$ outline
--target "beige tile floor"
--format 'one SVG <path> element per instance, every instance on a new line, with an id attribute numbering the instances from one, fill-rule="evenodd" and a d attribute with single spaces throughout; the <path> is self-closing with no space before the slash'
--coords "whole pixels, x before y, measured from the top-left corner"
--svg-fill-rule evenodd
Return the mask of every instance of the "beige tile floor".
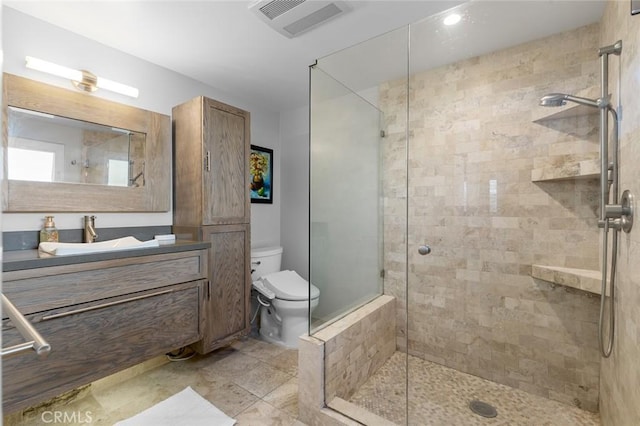
<path id="1" fill-rule="evenodd" d="M 410 355 L 409 360 L 409 425 L 434 426 L 454 425 L 465 426 L 470 425 L 551 426 L 600 426 L 599 415 L 589 412 L 516 389 L 448 368 Z M 350 398 L 350 402 L 397 424 L 405 424 L 406 414 L 406 388 L 404 379 L 406 368 L 406 354 L 397 352 Z M 499 416 L 493 418 L 481 417 L 473 413 L 468 407 L 469 400 L 480 399 L 496 407 Z"/>
<path id="2" fill-rule="evenodd" d="M 76 422 L 64 422 L 65 425 L 112 425 L 117 421 L 131 417 L 189 386 L 235 420 L 238 426 L 305 426 L 297 419 L 297 351 L 286 349 L 251 337 L 204 356 L 198 356 L 186 361 L 166 363 L 122 381 L 115 376 L 92 386 L 75 399 L 42 406 L 4 418 L 4 426 L 26 426 L 51 424 L 51 417 L 42 418 L 43 411 L 59 411 L 78 416 Z M 410 386 L 409 425 L 459 425 L 570 426 L 574 425 L 599 426 L 598 415 L 488 381 L 410 356 Z M 400 425 L 405 424 L 405 355 L 398 352 L 352 396 L 351 402 Z M 475 415 L 467 407 L 468 401 L 475 398 L 491 403 L 498 409 L 498 418 L 488 419 Z M 91 422 L 81 415 L 91 411 Z"/>
<path id="3" fill-rule="evenodd" d="M 130 417 L 179 392 L 189 386 L 229 416 L 237 420 L 237 426 L 299 426 L 304 425 L 297 420 L 297 351 L 287 349 L 252 338 L 234 342 L 231 346 L 204 356 L 198 356 L 186 361 L 167 363 L 118 383 L 112 383 L 108 386 L 95 385 L 71 402 L 62 402 L 25 411 L 20 415 L 13 415 L 4 419 L 6 425 L 26 426 L 51 424 L 51 415 L 43 417 L 43 411 L 65 411 L 69 416 L 76 412 L 76 422 L 64 422 L 65 425 L 86 425 L 88 418 L 81 415 L 89 411 L 92 425 L 112 425 L 116 422 Z"/>

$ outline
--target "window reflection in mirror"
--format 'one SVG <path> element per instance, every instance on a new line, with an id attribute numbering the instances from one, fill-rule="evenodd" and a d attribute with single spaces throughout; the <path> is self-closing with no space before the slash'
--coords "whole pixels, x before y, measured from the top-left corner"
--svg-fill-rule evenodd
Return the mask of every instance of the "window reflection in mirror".
<path id="1" fill-rule="evenodd" d="M 8 179 L 15 180 L 96 184 L 115 186 L 145 186 L 145 134 L 52 115 L 10 106 L 8 110 Z"/>

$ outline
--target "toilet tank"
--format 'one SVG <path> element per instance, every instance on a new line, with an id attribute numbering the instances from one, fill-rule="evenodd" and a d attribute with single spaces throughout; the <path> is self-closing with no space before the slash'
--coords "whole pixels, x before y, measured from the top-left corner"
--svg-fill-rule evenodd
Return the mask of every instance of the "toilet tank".
<path id="1" fill-rule="evenodd" d="M 255 281 L 261 277 L 274 272 L 279 272 L 281 267 L 281 263 L 283 248 L 278 246 L 274 247 L 253 248 L 251 251 L 251 258 L 252 280 Z"/>

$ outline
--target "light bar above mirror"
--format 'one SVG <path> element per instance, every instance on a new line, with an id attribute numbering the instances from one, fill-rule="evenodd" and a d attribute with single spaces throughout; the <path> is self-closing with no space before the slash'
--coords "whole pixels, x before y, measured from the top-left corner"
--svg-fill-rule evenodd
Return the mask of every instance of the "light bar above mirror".
<path id="1" fill-rule="evenodd" d="M 29 56 L 26 56 L 26 67 L 32 69 L 71 80 L 74 86 L 82 91 L 93 92 L 99 89 L 103 89 L 135 98 L 140 94 L 137 88 L 97 76 L 90 72 L 85 70 L 77 70 L 60 65 L 47 61 Z"/>

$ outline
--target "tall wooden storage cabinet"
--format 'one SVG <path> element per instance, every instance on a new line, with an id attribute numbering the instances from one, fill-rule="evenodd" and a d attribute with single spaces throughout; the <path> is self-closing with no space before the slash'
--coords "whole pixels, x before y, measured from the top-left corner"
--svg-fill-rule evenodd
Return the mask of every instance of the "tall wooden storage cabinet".
<path id="1" fill-rule="evenodd" d="M 194 346 L 199 353 L 206 353 L 224 345 L 250 331 L 250 295 L 251 287 L 250 264 L 250 208 L 248 167 L 250 148 L 250 114 L 240 109 L 203 97 L 198 97 L 173 108 L 172 115 L 174 139 L 174 233 L 180 238 L 211 242 L 212 246 L 209 252 L 209 281 L 203 303 L 203 339 Z"/>

